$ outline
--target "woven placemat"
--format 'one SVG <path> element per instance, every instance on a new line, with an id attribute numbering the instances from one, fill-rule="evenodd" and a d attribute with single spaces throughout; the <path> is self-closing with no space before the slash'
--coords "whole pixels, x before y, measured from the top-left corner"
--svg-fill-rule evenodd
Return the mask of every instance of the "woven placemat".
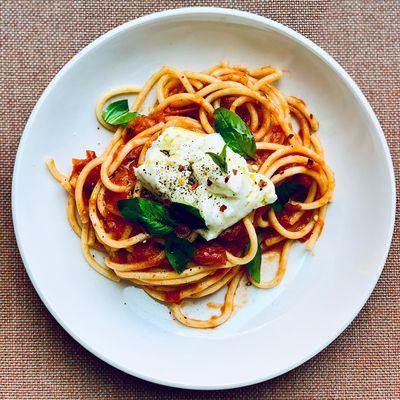
<path id="1" fill-rule="evenodd" d="M 382 125 L 391 150 L 398 183 L 400 162 L 399 136 L 400 128 L 399 106 L 400 84 L 400 4 L 398 0 L 350 1 L 280 1 L 276 0 L 234 1 L 114 1 L 107 2 L 85 1 L 3 1 L 1 5 L 1 73 L 0 77 L 1 149 L 1 183 L 0 323 L 0 399 L 101 399 L 261 399 L 400 399 L 399 354 L 400 232 L 397 226 L 390 254 L 381 279 L 367 304 L 354 322 L 332 345 L 304 365 L 274 380 L 246 388 L 221 392 L 195 392 L 166 388 L 131 377 L 107 365 L 81 347 L 58 325 L 39 299 L 26 274 L 14 238 L 10 205 L 12 169 L 19 140 L 28 117 L 39 96 L 56 73 L 76 52 L 103 33 L 127 21 L 151 12 L 185 6 L 221 6 L 251 11 L 285 24 L 306 36 L 326 50 L 346 69 L 359 85 L 375 110 Z"/>

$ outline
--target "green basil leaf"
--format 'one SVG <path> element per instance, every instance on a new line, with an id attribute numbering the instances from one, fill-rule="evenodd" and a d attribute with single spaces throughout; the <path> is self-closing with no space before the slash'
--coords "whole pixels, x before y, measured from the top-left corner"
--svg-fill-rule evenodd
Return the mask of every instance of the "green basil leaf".
<path id="1" fill-rule="evenodd" d="M 255 256 L 247 265 L 248 271 L 252 278 L 255 282 L 260 283 L 261 279 L 261 272 L 262 256 L 262 252 L 261 247 L 259 241 L 257 251 Z M 249 246 L 248 244 L 246 251 L 248 250 Z"/>
<path id="2" fill-rule="evenodd" d="M 220 168 L 222 172 L 227 173 L 228 173 L 226 157 L 226 149 L 227 145 L 225 145 L 222 150 L 220 154 L 212 153 L 214 152 L 206 152 L 206 154 L 210 156 L 216 165 Z"/>
<path id="3" fill-rule="evenodd" d="M 128 100 L 124 99 L 125 100 L 119 100 L 108 105 L 103 111 L 102 115 L 104 120 L 108 123 L 112 125 L 125 125 L 133 119 L 141 115 L 135 112 L 129 112 Z"/>
<path id="4" fill-rule="evenodd" d="M 276 200 L 274 203 L 270 204 L 271 207 L 275 212 L 276 213 L 282 212 L 284 207 L 283 206 L 279 201 L 280 200 Z"/>
<path id="5" fill-rule="evenodd" d="M 165 250 L 166 256 L 173 269 L 178 273 L 182 273 L 186 267 L 188 263 L 193 256 L 197 249 L 187 240 L 179 238 L 174 235 L 167 235 L 165 242 Z"/>
<path id="6" fill-rule="evenodd" d="M 173 218 L 187 225 L 192 229 L 206 229 L 207 227 L 203 218 L 198 209 L 190 205 L 182 203 L 173 202 L 170 207 L 171 215 L 172 213 Z"/>
<path id="7" fill-rule="evenodd" d="M 120 125 L 125 126 L 132 120 L 140 116 L 140 114 L 135 112 L 128 112 L 122 115 L 113 122 L 112 125 Z"/>
<path id="8" fill-rule="evenodd" d="M 302 185 L 294 182 L 284 182 L 275 188 L 276 194 L 278 198 L 275 202 L 271 204 L 271 206 L 275 212 L 280 212 L 284 209 L 284 205 L 289 201 L 291 196 L 297 192 L 306 188 Z"/>
<path id="9" fill-rule="evenodd" d="M 117 204 L 120 212 L 123 217 L 129 221 L 133 222 L 137 222 L 144 226 L 147 232 L 153 236 L 161 236 L 172 232 L 176 224 L 172 217 L 171 217 L 167 208 L 160 203 L 150 200 L 142 198 L 134 198 L 130 199 L 119 200 Z"/>
<path id="10" fill-rule="evenodd" d="M 221 135 L 227 145 L 234 151 L 247 159 L 253 157 L 256 152 L 256 143 L 253 134 L 243 120 L 235 113 L 227 109 L 221 107 L 214 110 L 214 119 L 215 131 Z"/>

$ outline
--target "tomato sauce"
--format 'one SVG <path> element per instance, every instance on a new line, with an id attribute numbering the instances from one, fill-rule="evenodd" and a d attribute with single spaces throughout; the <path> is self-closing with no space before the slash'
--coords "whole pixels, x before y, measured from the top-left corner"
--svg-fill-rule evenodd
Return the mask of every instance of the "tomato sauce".
<path id="1" fill-rule="evenodd" d="M 88 203 L 93 190 L 100 178 L 100 172 L 101 166 L 99 165 L 97 166 L 91 170 L 86 179 L 83 188 L 83 199 L 86 205 Z"/>
<path id="2" fill-rule="evenodd" d="M 298 240 L 302 243 L 305 243 L 310 237 L 312 233 L 312 229 L 310 232 L 303 237 Z"/>
<path id="3" fill-rule="evenodd" d="M 227 260 L 226 249 L 220 245 L 216 243 L 206 242 L 207 243 L 201 242 L 196 245 L 197 249 L 193 257 L 192 261 L 200 265 L 207 266 L 217 266 L 226 264 Z"/>
<path id="4" fill-rule="evenodd" d="M 269 156 L 270 155 L 272 154 L 272 151 L 266 150 L 258 150 L 256 151 L 255 160 L 255 164 L 259 166 L 261 166 Z"/>
<path id="5" fill-rule="evenodd" d="M 250 124 L 250 115 L 246 107 L 244 106 L 240 106 L 236 108 L 235 113 L 239 115 L 244 122 L 249 126 Z M 228 97 L 222 97 L 221 99 L 220 106 L 229 110 L 232 104 L 236 99 L 236 97 L 226 96 Z"/>
<path id="6" fill-rule="evenodd" d="M 281 144 L 283 143 L 285 139 L 285 135 L 280 125 L 273 125 L 270 129 L 270 135 L 268 139 L 269 142 L 274 143 Z"/>
<path id="7" fill-rule="evenodd" d="M 238 238 L 247 237 L 247 232 L 245 227 L 242 221 L 240 221 L 225 230 L 219 235 L 218 239 L 225 241 L 233 241 Z"/>
<path id="8" fill-rule="evenodd" d="M 150 116 L 140 116 L 136 118 L 129 122 L 124 132 L 124 138 L 125 142 L 126 142 L 145 130 L 150 128 L 160 122 L 165 121 L 165 115 L 161 114 L 154 114 Z"/>
<path id="9" fill-rule="evenodd" d="M 131 253 L 124 249 L 119 249 L 111 259 L 111 261 L 116 262 L 121 264 L 142 262 L 145 261 L 149 261 L 158 257 L 162 250 L 162 246 L 158 244 L 155 240 L 150 239 L 145 242 L 138 243 L 134 247 L 134 251 Z M 159 266 L 164 260 L 158 260 L 153 266 Z"/>
<path id="10" fill-rule="evenodd" d="M 127 155 L 123 161 L 122 164 L 130 163 L 134 166 L 136 167 L 138 164 L 138 159 L 142 150 L 143 146 L 138 146 L 134 148 L 127 154 Z"/>
<path id="11" fill-rule="evenodd" d="M 241 118 L 246 124 L 248 126 L 249 126 L 251 121 L 250 114 L 247 109 L 247 108 L 243 106 L 238 106 L 235 111 Z"/>
<path id="12" fill-rule="evenodd" d="M 189 117 L 194 119 L 198 119 L 199 111 L 200 107 L 197 105 L 193 105 L 182 108 L 176 109 L 168 107 L 164 110 L 164 116 L 182 116 Z"/>
<path id="13" fill-rule="evenodd" d="M 85 204 L 88 204 L 91 194 L 96 184 L 100 178 L 100 170 L 102 166 L 98 165 L 90 171 L 85 181 L 83 188 L 83 200 Z M 73 169 L 69 180 L 74 180 L 78 178 L 79 175 L 82 171 L 85 166 L 91 161 L 97 157 L 95 152 L 90 150 L 86 150 L 86 159 L 72 159 Z"/>
<path id="14" fill-rule="evenodd" d="M 262 246 L 262 252 L 265 253 L 274 253 L 281 254 L 285 241 L 281 241 L 281 242 L 275 244 L 271 246 L 266 246 L 265 244 L 265 251 Z"/>
<path id="15" fill-rule="evenodd" d="M 220 106 L 227 109 L 231 109 L 230 108 L 232 104 L 236 99 L 236 97 L 232 96 L 227 96 L 220 98 Z"/>
<path id="16" fill-rule="evenodd" d="M 143 232 L 142 228 L 138 225 L 130 222 L 126 220 L 122 217 L 118 215 L 108 212 L 106 216 L 103 220 L 104 227 L 105 231 L 111 235 L 115 240 L 119 240 L 122 236 L 125 231 L 128 227 L 131 228 L 131 234 L 129 235 L 134 235 Z"/>
<path id="17" fill-rule="evenodd" d="M 128 262 L 135 262 L 146 261 L 155 258 L 159 255 L 162 250 L 162 246 L 159 243 L 152 239 L 147 240 L 147 241 L 139 243 L 135 245 L 134 250 L 128 257 Z"/>
<path id="18" fill-rule="evenodd" d="M 197 249 L 192 260 L 196 264 L 208 266 L 224 265 L 227 261 L 227 250 L 235 255 L 240 256 L 244 253 L 249 240 L 246 229 L 242 220 L 221 233 L 217 239 L 208 242 L 198 239 L 194 243 Z M 106 189 L 104 199 L 106 206 L 107 214 L 103 221 L 105 230 L 117 241 L 121 238 L 127 227 L 131 228 L 130 236 L 143 232 L 142 226 L 127 221 L 120 215 L 117 204 L 119 200 L 131 198 L 131 193 L 116 193 Z M 167 108 L 162 113 L 137 117 L 129 123 L 124 133 L 125 142 L 133 138 L 138 134 L 162 121 L 169 115 L 180 115 L 198 118 L 199 105 L 191 105 L 180 109 Z M 158 257 L 163 246 L 151 239 L 136 245 L 132 253 L 122 249 L 117 251 L 111 260 L 120 263 L 132 263 L 152 260 Z M 134 169 L 137 165 L 142 146 L 133 149 L 127 156 L 110 179 L 116 184 L 132 187 L 136 180 Z M 307 211 L 294 228 L 289 222 L 290 218 L 299 207 L 287 204 L 282 212 L 277 213 L 277 218 L 284 227 L 291 230 L 300 229 L 307 223 L 312 213 Z M 96 166 L 89 174 L 84 186 L 84 201 L 88 202 L 94 187 L 100 178 L 100 166 Z M 292 200 L 303 201 L 313 180 L 306 175 L 296 175 L 291 181 L 301 184 L 304 188 L 292 196 Z M 72 176 L 77 177 L 87 163 L 96 158 L 95 152 L 88 150 L 85 159 L 81 160 L 74 159 Z M 276 236 L 276 232 L 271 228 L 265 229 L 259 229 L 262 238 L 261 245 L 263 251 L 276 249 L 280 251 L 281 243 L 272 247 L 266 247 L 265 238 Z M 271 129 L 269 141 L 275 143 L 284 143 L 285 136 L 280 126 L 274 125 Z M 182 299 L 180 291 L 177 287 L 174 291 L 165 292 L 165 301 L 176 303 Z M 267 150 L 257 150 L 254 163 L 261 166 L 272 152 Z M 179 224 L 175 229 L 175 234 L 181 238 L 187 238 L 192 230 L 184 224 Z M 238 114 L 248 126 L 250 122 L 250 114 L 244 106 L 236 108 Z M 221 101 L 221 106 L 229 109 L 235 97 L 223 97 Z M 155 261 L 155 265 L 172 271 L 172 269 L 167 259 Z M 265 217 L 270 207 L 266 206 L 257 209 L 255 215 L 256 220 L 259 216 Z M 154 199 L 153 194 L 144 189 L 141 194 L 142 198 Z M 310 161 L 308 168 L 316 168 L 314 164 Z M 172 88 L 170 95 L 174 91 L 178 91 L 178 88 Z"/>
<path id="19" fill-rule="evenodd" d="M 233 254 L 237 256 L 242 254 L 245 250 L 248 242 L 248 236 L 247 231 L 242 221 L 239 222 L 230 227 L 223 231 L 215 241 L 222 246 L 228 250 Z"/>
<path id="20" fill-rule="evenodd" d="M 264 206 L 255 210 L 254 219 L 254 221 L 257 221 L 259 217 L 262 217 L 265 221 L 267 218 L 267 213 L 269 209 L 269 207 L 268 206 Z"/>
<path id="21" fill-rule="evenodd" d="M 265 240 L 269 238 L 274 237 L 276 234 L 274 229 L 267 227 L 268 228 L 264 228 L 260 229 L 259 235 L 260 237 L 260 243 L 262 252 L 265 252 L 268 248 L 269 247 L 265 244 Z"/>
<path id="22" fill-rule="evenodd" d="M 112 182 L 118 185 L 124 186 L 128 186 L 132 187 L 136 181 L 136 177 L 134 172 L 134 168 L 138 166 L 138 159 L 143 146 L 138 146 L 129 152 L 115 172 L 111 178 Z"/>
<path id="23" fill-rule="evenodd" d="M 263 228 L 259 230 L 258 235 L 260 239 L 260 244 L 262 253 L 271 252 L 280 252 L 282 248 L 284 241 L 282 241 L 278 243 L 271 246 L 266 244 L 265 241 L 270 238 L 276 237 L 277 233 L 273 228 L 267 227 L 268 228 Z"/>
<path id="24" fill-rule="evenodd" d="M 169 88 L 166 94 L 166 97 L 180 93 L 185 92 L 185 89 L 182 83 L 179 80 L 179 83 L 176 83 L 178 84 L 174 86 Z"/>
<path id="25" fill-rule="evenodd" d="M 299 211 L 301 210 L 301 206 L 299 204 L 295 204 L 287 203 L 284 205 L 284 209 L 288 211 L 294 212 Z M 293 195 L 292 198 L 293 200 L 295 197 L 295 195 Z"/>
<path id="26" fill-rule="evenodd" d="M 165 302 L 172 303 L 179 303 L 181 300 L 181 294 L 180 290 L 174 290 L 172 291 L 164 292 L 164 298 Z"/>
<path id="27" fill-rule="evenodd" d="M 84 159 L 72 159 L 73 168 L 71 176 L 78 176 L 85 166 L 91 161 L 97 157 L 95 152 L 91 150 L 86 150 L 86 158 Z"/>
<path id="28" fill-rule="evenodd" d="M 298 183 L 308 189 L 312 184 L 313 180 L 310 176 L 303 174 L 298 174 L 292 178 L 292 182 Z"/>
<path id="29" fill-rule="evenodd" d="M 104 200 L 106 204 L 106 209 L 111 213 L 117 215 L 119 215 L 119 211 L 118 206 L 117 204 L 119 200 L 123 200 L 131 197 L 128 193 L 119 193 L 113 192 L 107 189 L 105 191 Z"/>
<path id="30" fill-rule="evenodd" d="M 283 227 L 289 230 L 293 230 L 297 231 L 302 229 L 308 222 L 312 214 L 312 211 L 308 210 L 304 212 L 304 213 L 299 220 L 294 226 L 290 224 L 290 220 L 293 215 L 293 212 L 289 210 L 285 209 L 281 212 L 276 214 L 278 220 Z"/>
<path id="31" fill-rule="evenodd" d="M 136 181 L 136 179 L 134 171 L 134 167 L 133 163 L 126 163 L 120 165 L 111 178 L 111 181 L 116 184 L 122 186 L 127 186 L 132 187 Z"/>

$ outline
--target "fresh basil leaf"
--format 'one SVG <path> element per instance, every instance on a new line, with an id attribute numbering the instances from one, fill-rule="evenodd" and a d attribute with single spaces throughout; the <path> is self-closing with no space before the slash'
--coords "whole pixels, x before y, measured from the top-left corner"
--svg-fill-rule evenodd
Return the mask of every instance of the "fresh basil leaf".
<path id="1" fill-rule="evenodd" d="M 284 207 L 283 206 L 279 201 L 278 198 L 274 203 L 270 204 L 271 207 L 275 212 L 276 213 L 282 212 Z"/>
<path id="2" fill-rule="evenodd" d="M 104 120 L 108 123 L 112 125 L 125 125 L 133 119 L 141 115 L 135 112 L 129 112 L 128 100 L 124 99 L 125 100 L 120 100 L 112 103 L 107 106 L 103 111 L 102 115 Z"/>
<path id="3" fill-rule="evenodd" d="M 161 236 L 172 232 L 176 224 L 172 217 L 171 217 L 167 208 L 160 203 L 150 200 L 142 198 L 134 198 L 130 199 L 119 200 L 117 204 L 120 212 L 123 217 L 129 221 L 133 222 L 137 222 L 143 225 L 147 232 L 153 236 Z"/>
<path id="4" fill-rule="evenodd" d="M 112 125 L 120 125 L 125 126 L 132 120 L 140 116 L 140 114 L 135 112 L 127 112 L 127 113 L 122 115 L 113 122 Z"/>
<path id="5" fill-rule="evenodd" d="M 203 229 L 207 228 L 204 219 L 201 215 L 198 209 L 190 205 L 182 203 L 173 202 L 170 207 L 171 215 L 172 213 L 173 218 L 187 225 L 192 229 Z"/>
<path id="6" fill-rule="evenodd" d="M 218 154 L 211 152 L 206 152 L 206 154 L 210 156 L 216 165 L 220 168 L 222 172 L 227 173 L 228 173 L 226 157 L 226 149 L 227 145 L 224 145 L 224 146 L 220 154 Z"/>
<path id="7" fill-rule="evenodd" d="M 284 206 L 289 200 L 292 195 L 301 190 L 305 189 L 303 185 L 297 183 L 291 182 L 284 182 L 275 188 L 276 194 L 278 198 L 275 202 L 271 204 L 271 206 L 275 212 L 281 212 L 284 208 Z"/>
<path id="8" fill-rule="evenodd" d="M 260 283 L 261 279 L 261 273 L 262 253 L 262 252 L 260 244 L 258 241 L 258 246 L 257 251 L 255 256 L 247 265 L 248 270 L 250 275 L 255 282 Z M 247 249 L 248 251 L 249 245 L 249 244 L 248 244 Z"/>
<path id="9" fill-rule="evenodd" d="M 227 145 L 234 151 L 247 159 L 253 157 L 256 152 L 256 143 L 253 134 L 243 120 L 235 113 L 227 109 L 221 107 L 214 110 L 214 119 L 215 131 L 221 135 Z"/>
<path id="10" fill-rule="evenodd" d="M 188 263 L 193 256 L 197 249 L 187 240 L 179 238 L 174 235 L 167 235 L 165 242 L 165 250 L 166 256 L 173 269 L 178 273 L 182 273 L 186 267 Z"/>

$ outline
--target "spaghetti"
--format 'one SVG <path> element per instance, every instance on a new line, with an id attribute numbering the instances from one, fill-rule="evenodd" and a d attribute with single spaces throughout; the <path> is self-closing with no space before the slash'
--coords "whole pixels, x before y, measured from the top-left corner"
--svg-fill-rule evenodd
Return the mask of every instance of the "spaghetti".
<path id="1" fill-rule="evenodd" d="M 130 281 L 157 300 L 171 305 L 171 312 L 175 319 L 188 327 L 199 328 L 212 328 L 224 323 L 233 313 L 235 293 L 242 277 L 246 274 L 252 284 L 260 288 L 272 288 L 280 283 L 285 273 L 289 250 L 295 240 L 305 241 L 307 250 L 311 251 L 322 231 L 328 204 L 332 198 L 335 183 L 333 174 L 325 161 L 322 146 L 315 133 L 320 124 L 301 99 L 283 94 L 272 84 L 283 76 L 281 71 L 270 66 L 252 70 L 244 66 L 230 66 L 225 61 L 203 72 L 191 72 L 165 66 L 151 77 L 142 89 L 131 87 L 110 92 L 100 100 L 96 109 L 97 118 L 102 125 L 113 132 L 112 138 L 102 155 L 98 156 L 92 151 L 88 151 L 84 160 L 73 159 L 73 169 L 69 178 L 58 171 L 53 160 L 48 160 L 48 169 L 68 193 L 67 212 L 71 227 L 80 238 L 83 253 L 87 261 L 97 272 L 115 281 L 122 279 Z M 196 252 L 184 271 L 179 274 L 172 269 L 166 257 L 163 238 L 151 237 L 140 224 L 130 222 L 121 217 L 117 205 L 119 200 L 137 197 L 154 198 L 135 177 L 134 168 L 142 164 L 147 150 L 168 126 L 180 127 L 205 134 L 214 133 L 212 112 L 219 107 L 224 107 L 238 114 L 250 128 L 256 141 L 256 156 L 248 162 L 249 169 L 265 175 L 279 188 L 282 183 L 293 182 L 301 188 L 291 195 L 283 210 L 277 211 L 270 205 L 258 208 L 210 242 L 203 241 L 185 225 L 177 225 L 176 235 L 186 238 L 196 246 Z M 111 98 L 124 94 L 136 94 L 136 99 L 130 111 L 138 112 L 154 88 L 156 93 L 156 101 L 148 116 L 139 116 L 124 126 L 112 126 L 104 120 L 102 114 L 104 106 Z M 227 287 L 222 313 L 207 320 L 199 320 L 188 317 L 182 310 L 182 300 L 202 298 L 220 290 Z M 256 282 L 245 266 L 256 256 L 259 239 L 262 253 L 273 252 L 279 253 L 279 264 L 275 277 L 267 282 Z M 104 264 L 97 261 L 93 254 L 93 249 L 104 254 Z M 295 120 L 299 129 L 294 129 Z"/>

